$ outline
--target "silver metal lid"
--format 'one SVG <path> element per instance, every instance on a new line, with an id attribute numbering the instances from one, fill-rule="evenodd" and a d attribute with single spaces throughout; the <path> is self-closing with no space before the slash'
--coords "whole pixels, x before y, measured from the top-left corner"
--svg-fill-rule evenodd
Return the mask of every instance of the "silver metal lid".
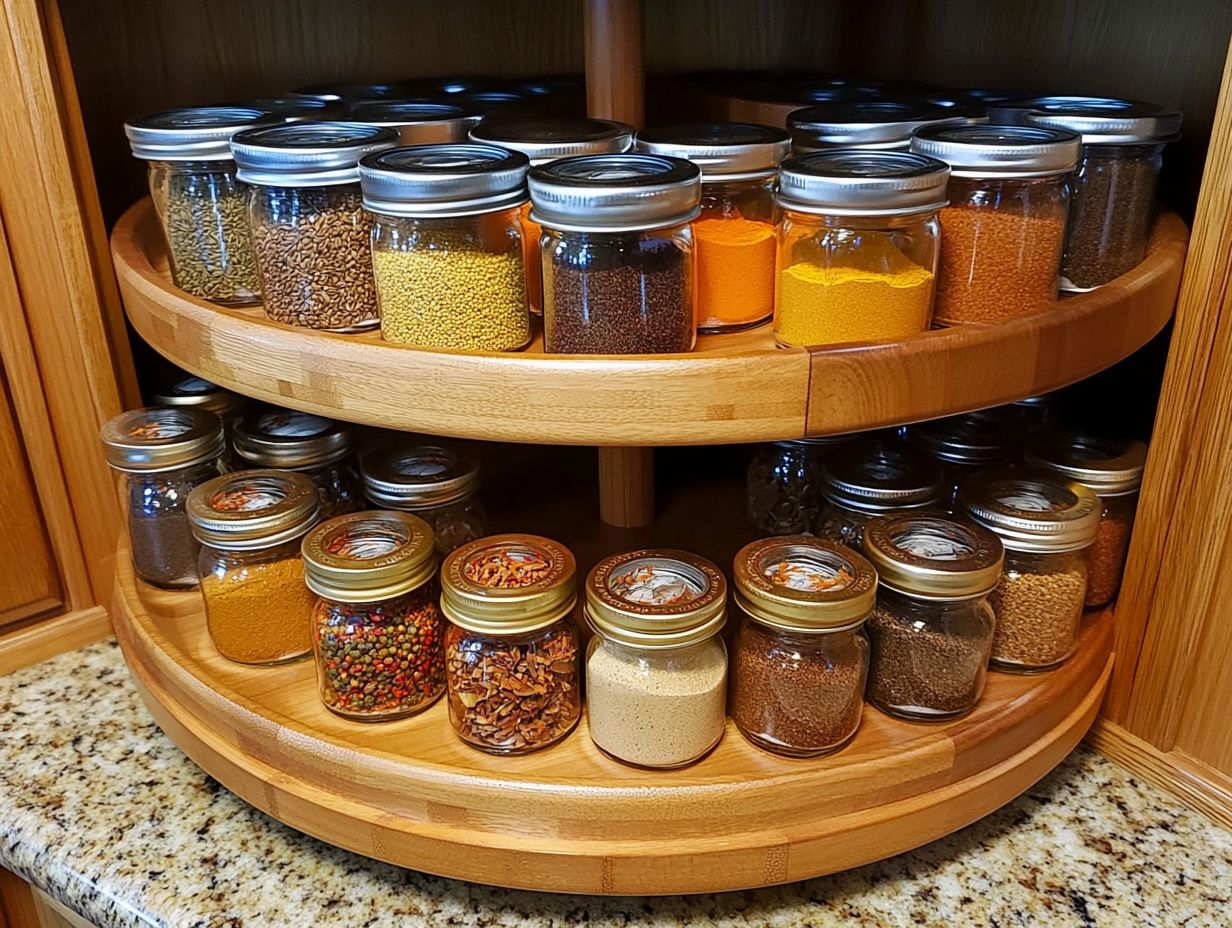
<path id="1" fill-rule="evenodd" d="M 561 159 L 532 169 L 528 177 L 532 209 L 532 220 L 554 229 L 577 231 L 635 231 L 666 227 L 689 222 L 700 214 L 700 168 L 686 160 L 645 154 L 614 154 Z"/>
<path id="2" fill-rule="evenodd" d="M 802 212 L 838 215 L 903 215 L 935 211 L 948 204 L 946 193 L 950 169 L 944 162 L 907 152 L 852 149 L 803 155 L 785 162 L 780 171 L 778 201 L 784 208 Z"/>
<path id="3" fill-rule="evenodd" d="M 562 158 L 589 155 L 623 153 L 633 145 L 634 128 L 616 121 L 596 119 L 557 119 L 528 121 L 485 122 L 470 129 L 470 139 L 474 142 L 499 146 L 520 152 L 528 157 L 532 167 Z"/>
<path id="4" fill-rule="evenodd" d="M 1076 167 L 1081 151 L 1081 140 L 1078 135 L 1064 130 L 1022 126 L 979 125 L 933 126 L 918 130 L 911 140 L 911 150 L 949 163 L 953 177 L 1015 177 L 1044 176 L 1070 172 Z"/>
<path id="5" fill-rule="evenodd" d="M 1079 134 L 1084 144 L 1127 144 L 1171 141 L 1179 138 L 1182 121 L 1181 112 L 1150 104 L 1119 100 L 1113 101 L 1044 105 L 1027 113 L 1024 119 L 1027 125 L 1067 130 Z"/>
<path id="6" fill-rule="evenodd" d="M 304 97 L 285 96 L 287 97 L 260 98 L 246 101 L 242 105 L 258 109 L 285 122 L 292 122 L 313 118 L 321 118 L 336 108 L 336 104 L 329 101 Z"/>
<path id="7" fill-rule="evenodd" d="M 324 186 L 358 182 L 358 164 L 364 156 L 396 146 L 398 133 L 391 129 L 336 122 L 308 121 L 240 132 L 231 141 L 232 152 L 238 167 L 237 176 L 243 182 L 280 187 Z"/>
<path id="8" fill-rule="evenodd" d="M 238 411 L 246 402 L 246 398 L 196 376 L 188 375 L 159 388 L 151 397 L 158 406 L 190 406 L 200 408 L 224 417 Z"/>
<path id="9" fill-rule="evenodd" d="M 338 117 L 338 121 L 378 127 L 394 128 L 398 131 L 401 144 L 410 145 L 456 143 L 466 141 L 468 132 L 482 120 L 480 113 L 449 103 L 392 101 L 361 101 L 348 105 Z"/>
<path id="10" fill-rule="evenodd" d="M 689 160 L 701 169 L 703 183 L 713 180 L 734 180 L 773 176 L 781 162 L 791 153 L 791 138 L 784 130 L 752 123 L 694 123 L 663 126 L 637 132 L 635 148 L 640 152 Z"/>
<path id="11" fill-rule="evenodd" d="M 1043 107 L 1075 105 L 1092 105 L 1109 106 L 1128 105 L 1130 101 L 1117 98 L 1079 95 L 1047 95 L 1006 92 L 985 92 L 992 95 L 984 98 L 985 109 L 991 123 L 998 125 L 1027 125 L 1027 114 Z"/>
<path id="12" fill-rule="evenodd" d="M 837 148 L 885 149 L 908 149 L 913 132 L 922 127 L 938 124 L 959 124 L 964 121 L 962 117 L 934 104 L 883 100 L 827 102 L 793 112 L 787 117 L 787 129 L 791 133 L 793 149 L 798 154 Z"/>
<path id="13" fill-rule="evenodd" d="M 1101 496 L 1127 495 L 1137 491 L 1141 487 L 1147 454 L 1147 446 L 1140 441 L 1103 438 L 1068 429 L 1061 429 L 1037 433 L 1029 438 L 1024 453 L 1024 459 L 1032 466 L 1051 471 L 1087 486 Z"/>
<path id="14" fill-rule="evenodd" d="M 176 109 L 157 113 L 128 121 L 124 127 L 133 155 L 139 159 L 161 161 L 225 161 L 233 159 L 229 142 L 236 133 L 258 126 L 278 124 L 279 119 L 260 109 L 250 106 L 211 106 Z"/>
<path id="15" fill-rule="evenodd" d="M 220 456 L 226 450 L 222 420 L 214 413 L 198 408 L 177 406 L 173 407 L 145 407 L 124 412 L 103 424 L 100 437 L 103 443 L 108 464 L 114 469 L 125 472 L 156 472 L 195 465 Z"/>
<path id="16" fill-rule="evenodd" d="M 416 217 L 453 217 L 471 215 L 516 207 L 528 201 L 525 177 L 530 163 L 524 154 L 489 145 L 465 144 L 445 144 L 402 147 L 367 156 L 359 166 L 364 208 L 377 213 Z"/>
<path id="17" fill-rule="evenodd" d="M 1013 420 L 1004 412 L 994 408 L 925 422 L 909 427 L 908 434 L 918 447 L 940 460 L 958 464 L 983 465 L 1003 463 L 1014 457 L 1018 438 Z"/>
<path id="18" fill-rule="evenodd" d="M 835 450 L 822 461 L 822 494 L 830 502 L 842 507 L 867 512 L 886 512 L 907 508 L 920 508 L 937 505 L 942 495 L 942 475 L 936 462 L 910 448 L 887 441 L 874 439 L 861 441 Z"/>
<path id="19" fill-rule="evenodd" d="M 266 407 L 244 413 L 232 426 L 232 439 L 236 453 L 247 461 L 260 466 L 294 470 L 320 467 L 342 460 L 352 452 L 352 437 L 350 428 L 343 423 L 299 411 Z"/>
<path id="20" fill-rule="evenodd" d="M 466 107 L 477 110 L 485 115 L 493 111 L 519 104 L 525 103 L 527 99 L 525 95 L 513 91 L 501 90 L 476 90 L 474 91 L 463 91 L 447 96 L 451 100 L 456 100 Z"/>
<path id="21" fill-rule="evenodd" d="M 359 462 L 366 496 L 375 503 L 397 510 L 415 511 L 433 508 L 466 499 L 477 491 L 480 481 L 480 464 L 478 456 L 470 447 L 438 441 L 421 444 L 384 447 L 365 453 Z"/>
<path id="22" fill-rule="evenodd" d="M 312 99 L 331 103 L 381 99 L 399 96 L 406 90 L 402 83 L 378 83 L 352 83 L 318 84 L 301 87 L 290 91 L 288 96 Z"/>
<path id="23" fill-rule="evenodd" d="M 863 551 L 876 568 L 880 585 L 917 598 L 952 601 L 986 596 L 998 583 L 1003 568 L 1004 548 L 998 537 L 989 530 L 938 516 L 909 514 L 872 519 L 863 532 Z"/>
<path id="24" fill-rule="evenodd" d="M 433 530 L 422 518 L 399 512 L 366 511 L 336 517 L 319 525 L 305 537 L 302 546 L 306 585 L 310 590 L 329 600 L 352 603 L 381 601 L 408 593 L 434 578 L 437 566 Z"/>
<path id="25" fill-rule="evenodd" d="M 205 544 L 226 550 L 247 550 L 262 549 L 285 543 L 300 537 L 315 525 L 319 514 L 320 501 L 316 485 L 305 475 L 275 470 L 250 470 L 225 474 L 200 484 L 189 493 L 185 508 L 194 536 Z"/>
<path id="26" fill-rule="evenodd" d="M 1099 499 L 1093 491 L 1079 483 L 1045 471 L 1006 468 L 970 476 L 960 484 L 958 503 L 973 521 L 998 535 L 1008 550 L 1039 553 L 1076 551 L 1087 547 L 1094 541 L 1101 517 Z"/>

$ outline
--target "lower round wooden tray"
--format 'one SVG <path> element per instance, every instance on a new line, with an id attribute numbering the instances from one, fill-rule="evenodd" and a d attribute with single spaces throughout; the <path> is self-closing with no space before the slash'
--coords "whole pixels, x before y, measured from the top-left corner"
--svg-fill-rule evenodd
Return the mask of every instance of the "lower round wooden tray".
<path id="1" fill-rule="evenodd" d="M 991 674 L 985 697 L 973 714 L 952 724 L 928 725 L 895 721 L 868 707 L 852 745 L 828 758 L 795 762 L 765 754 L 746 743 L 731 725 L 719 747 L 699 764 L 681 771 L 655 772 L 627 768 L 603 756 L 589 740 L 585 720 L 567 740 L 541 753 L 515 758 L 490 757 L 459 744 L 449 726 L 444 701 L 408 721 L 375 725 L 348 722 L 331 715 L 319 702 L 310 661 L 269 669 L 242 667 L 219 657 L 209 641 L 198 594 L 156 591 L 136 581 L 121 550 L 114 611 L 116 632 L 142 697 L 162 729 L 197 763 L 240 797 L 296 829 L 365 855 L 430 873 L 510 887 L 601 894 L 677 894 L 767 886 L 837 871 L 902 852 L 960 828 L 1019 795 L 1061 760 L 1079 741 L 1094 718 L 1111 670 L 1111 614 L 1088 616 L 1076 656 L 1053 673 L 1034 676 Z"/>

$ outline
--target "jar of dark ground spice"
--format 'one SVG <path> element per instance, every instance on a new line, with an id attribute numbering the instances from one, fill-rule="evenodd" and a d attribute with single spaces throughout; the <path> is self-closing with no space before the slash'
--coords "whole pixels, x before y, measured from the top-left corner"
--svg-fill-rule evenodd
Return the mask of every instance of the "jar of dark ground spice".
<path id="1" fill-rule="evenodd" d="M 751 543 L 737 554 L 733 569 L 735 600 L 743 614 L 733 657 L 733 719 L 743 735 L 760 748 L 786 756 L 807 757 L 832 753 L 847 744 L 859 728 L 869 661 L 869 644 L 862 627 L 874 606 L 878 575 L 866 558 L 843 545 L 809 536 L 782 536 Z"/>
<path id="2" fill-rule="evenodd" d="M 184 504 L 193 488 L 223 472 L 222 459 L 225 447 L 222 422 L 216 415 L 205 410 L 188 407 L 151 407 L 127 411 L 107 422 L 100 431 L 109 465 L 123 474 L 122 491 L 134 570 L 139 579 L 156 586 L 168 588 L 196 587 L 198 580 L 197 563 L 200 546 L 191 531 Z"/>
<path id="3" fill-rule="evenodd" d="M 817 524 L 823 502 L 821 493 L 822 461 L 828 454 L 855 439 L 854 435 L 834 436 L 776 442 L 758 450 L 748 466 L 746 483 L 747 513 L 750 524 L 766 535 L 800 534 L 812 531 Z"/>
<path id="4" fill-rule="evenodd" d="M 431 705 L 444 690 L 444 624 L 438 609 L 437 564 L 431 529 L 422 519 L 405 513 L 370 511 L 341 516 L 323 523 L 305 537 L 302 548 L 307 587 L 318 596 L 312 618 L 313 643 L 320 694 L 325 705 L 338 715 L 362 721 L 380 721 L 406 717 Z"/>
<path id="5" fill-rule="evenodd" d="M 1000 579 L 1005 554 L 997 536 L 981 528 L 938 517 L 909 515 L 875 519 L 864 534 L 864 552 L 877 569 L 879 580 L 877 605 L 866 626 L 873 647 L 866 698 L 888 714 L 921 721 L 943 720 L 960 716 L 973 709 L 983 691 L 996 620 L 987 597 Z"/>
<path id="6" fill-rule="evenodd" d="M 1012 462 L 1016 459 L 1019 447 L 1019 435 L 1012 416 L 1003 409 L 994 408 L 921 423 L 908 427 L 908 437 L 914 446 L 937 461 L 941 466 L 946 487 L 942 501 L 946 509 L 952 509 L 961 481 L 973 474 Z"/>
<path id="7" fill-rule="evenodd" d="M 817 528 L 818 536 L 858 549 L 861 545 L 865 526 L 873 519 L 886 514 L 939 507 L 943 496 L 942 473 L 936 463 L 917 450 L 883 438 L 866 438 L 847 445 L 828 456 L 822 466 L 821 492 L 824 502 Z"/>

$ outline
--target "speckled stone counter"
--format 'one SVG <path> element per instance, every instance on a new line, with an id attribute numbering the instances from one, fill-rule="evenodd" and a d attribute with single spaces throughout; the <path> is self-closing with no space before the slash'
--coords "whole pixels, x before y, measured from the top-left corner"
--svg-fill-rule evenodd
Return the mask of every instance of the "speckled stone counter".
<path id="1" fill-rule="evenodd" d="M 845 873 L 768 890 L 681 898 L 593 898 L 501 890 L 408 872 L 338 850 L 295 832 L 241 802 L 182 755 L 159 731 L 141 705 L 114 644 L 105 642 L 0 679 L 0 862 L 101 926 L 316 926 L 631 926 L 931 926 L 1224 926 L 1232 924 L 1232 835 L 1083 748 L 1025 796 L 970 828 L 912 853 Z"/>

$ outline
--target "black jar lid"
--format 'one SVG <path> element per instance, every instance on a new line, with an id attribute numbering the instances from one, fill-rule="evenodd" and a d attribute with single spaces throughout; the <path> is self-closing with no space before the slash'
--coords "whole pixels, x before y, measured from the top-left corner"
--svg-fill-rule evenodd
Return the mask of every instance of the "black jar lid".
<path id="1" fill-rule="evenodd" d="M 529 158 L 532 166 L 543 164 L 562 158 L 587 155 L 623 153 L 633 144 L 634 128 L 623 123 L 599 119 L 547 119 L 519 121 L 484 122 L 470 130 L 470 137 L 473 142 L 499 146 L 523 153 Z"/>
<path id="2" fill-rule="evenodd" d="M 528 178 L 532 208 L 531 219 L 553 229 L 608 232 L 649 230 L 687 223 L 700 214 L 701 189 L 699 168 L 686 160 L 646 154 L 612 154 L 560 159 L 531 169 Z"/>
<path id="3" fill-rule="evenodd" d="M 942 160 L 950 165 L 953 177 L 1035 177 L 1069 173 L 1076 168 L 1081 152 L 1080 136 L 1066 130 L 1026 126 L 976 125 L 934 125 L 917 130 L 911 139 L 911 151 Z"/>
<path id="4" fill-rule="evenodd" d="M 364 158 L 359 168 L 364 208 L 376 213 L 415 217 L 458 217 L 512 208 L 527 202 L 526 178 L 529 162 L 524 154 L 492 145 L 458 143 L 402 147 L 380 152 Z"/>
<path id="5" fill-rule="evenodd" d="M 285 96 L 279 97 L 260 98 L 244 101 L 241 105 L 261 110 L 285 122 L 291 122 L 322 117 L 336 108 L 336 104 L 329 101 L 304 97 Z"/>
<path id="6" fill-rule="evenodd" d="M 430 440 L 422 443 L 393 445 L 371 450 L 360 458 L 360 470 L 366 496 L 375 503 L 393 509 L 414 511 L 434 508 L 467 499 L 477 491 L 481 478 L 480 458 L 469 446 L 438 440 Z"/>
<path id="7" fill-rule="evenodd" d="M 788 116 L 787 127 L 792 137 L 793 148 L 798 153 L 841 148 L 880 149 L 904 149 L 909 146 L 912 133 L 921 127 L 962 122 L 962 118 L 942 107 L 922 102 L 908 102 L 889 100 L 839 101 L 821 104 L 796 111 Z"/>
<path id="8" fill-rule="evenodd" d="M 527 97 L 515 91 L 507 90 L 475 90 L 450 94 L 447 99 L 458 102 L 462 105 L 486 114 L 506 108 L 517 106 L 527 102 Z"/>
<path id="9" fill-rule="evenodd" d="M 358 166 L 364 156 L 396 146 L 399 138 L 396 130 L 342 122 L 306 121 L 244 131 L 231 139 L 231 149 L 238 168 L 237 179 L 254 184 L 281 187 L 309 187 L 356 183 L 359 179 Z"/>
<path id="10" fill-rule="evenodd" d="M 334 463 L 347 457 L 352 452 L 352 434 L 349 426 L 339 422 L 303 412 L 272 407 L 263 407 L 243 413 L 234 423 L 232 438 L 236 453 L 245 460 L 261 467 L 273 467 L 293 470 L 310 469 Z"/>
<path id="11" fill-rule="evenodd" d="M 164 111 L 127 121 L 124 127 L 133 155 L 142 160 L 165 161 L 223 161 L 232 159 L 230 143 L 234 135 L 254 127 L 276 125 L 279 120 L 266 111 L 250 105 L 192 107 Z"/>
<path id="12" fill-rule="evenodd" d="M 909 427 L 908 434 L 917 446 L 939 460 L 951 463 L 970 465 L 988 465 L 1006 462 L 1013 458 L 1017 447 L 1017 435 L 1012 418 L 1004 412 L 994 408 L 934 420 Z"/>
<path id="13" fill-rule="evenodd" d="M 338 118 L 341 121 L 376 127 L 398 129 L 401 143 L 408 145 L 466 141 L 467 133 L 482 120 L 482 113 L 453 103 L 397 100 L 358 101 L 346 106 Z"/>
<path id="14" fill-rule="evenodd" d="M 636 150 L 644 153 L 687 159 L 701 168 L 703 182 L 760 178 L 773 176 L 791 149 L 791 137 L 783 130 L 754 123 L 724 123 L 720 122 L 667 125 L 639 131 L 636 136 Z"/>
<path id="15" fill-rule="evenodd" d="M 869 438 L 838 449 L 823 460 L 822 494 L 829 502 L 844 508 L 875 513 L 907 508 L 922 508 L 937 505 L 942 495 L 942 474 L 936 462 L 915 450 L 889 440 Z"/>

